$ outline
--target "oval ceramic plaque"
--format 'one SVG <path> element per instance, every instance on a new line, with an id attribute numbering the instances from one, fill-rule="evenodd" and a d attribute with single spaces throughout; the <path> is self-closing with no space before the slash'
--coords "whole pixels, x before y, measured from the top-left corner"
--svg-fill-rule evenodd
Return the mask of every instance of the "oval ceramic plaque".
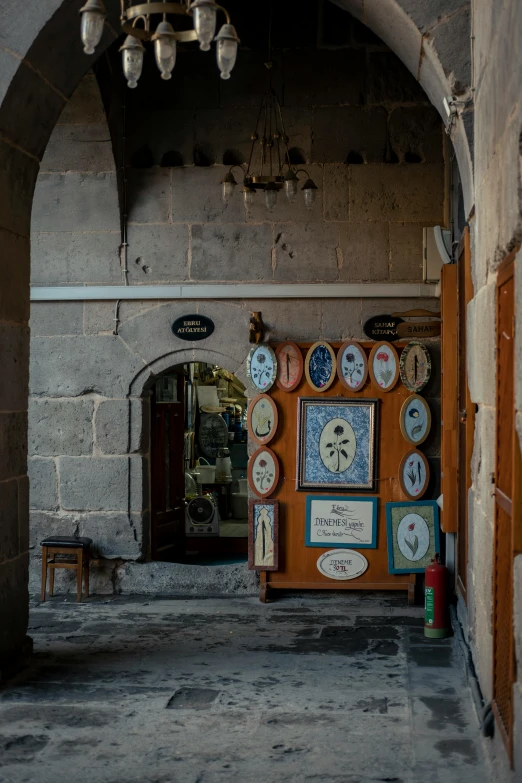
<path id="1" fill-rule="evenodd" d="M 247 361 L 247 374 L 255 388 L 261 391 L 268 391 L 274 383 L 277 371 L 277 361 L 276 356 L 272 348 L 266 344 L 260 344 L 253 347 L 250 352 Z"/>
<path id="2" fill-rule="evenodd" d="M 314 390 L 319 392 L 326 391 L 334 381 L 336 372 L 336 359 L 334 351 L 328 343 L 322 342 L 317 342 L 311 346 L 307 354 L 305 362 L 305 372 L 308 383 Z"/>
<path id="3" fill-rule="evenodd" d="M 416 513 L 410 513 L 403 517 L 397 529 L 397 544 L 403 556 L 408 560 L 414 562 L 422 559 L 425 555 L 430 545 L 430 531 L 426 522 L 423 517 Z"/>
<path id="4" fill-rule="evenodd" d="M 278 414 L 276 405 L 272 398 L 265 394 L 259 394 L 250 403 L 248 410 L 247 424 L 250 436 L 258 443 L 265 444 L 272 440 L 276 433 L 278 421 Z"/>
<path id="5" fill-rule="evenodd" d="M 363 387 L 366 381 L 368 373 L 368 364 L 366 355 L 362 346 L 357 341 L 351 340 L 344 343 L 339 350 L 337 357 L 337 371 L 339 379 L 344 386 L 351 391 L 360 391 Z"/>
<path id="6" fill-rule="evenodd" d="M 415 449 L 411 449 L 402 458 L 399 470 L 399 480 L 403 491 L 406 496 L 411 499 L 419 499 L 426 491 L 430 476 L 429 464 L 423 453 Z"/>
<path id="7" fill-rule="evenodd" d="M 352 550 L 348 552 L 345 550 L 331 550 L 321 555 L 317 562 L 317 567 L 320 573 L 331 579 L 344 581 L 354 579 L 364 574 L 368 567 L 368 562 L 366 558 L 356 550 Z"/>
<path id="8" fill-rule="evenodd" d="M 269 448 L 262 446 L 250 458 L 248 465 L 248 480 L 251 490 L 259 497 L 268 497 L 275 489 L 279 479 L 279 464 L 276 455 Z"/>
<path id="9" fill-rule="evenodd" d="M 302 379 L 304 364 L 302 355 L 300 349 L 294 342 L 287 341 L 280 344 L 276 350 L 276 354 L 278 366 L 277 370 L 276 383 L 279 389 L 287 392 L 291 391 L 297 387 Z"/>
<path id="10" fill-rule="evenodd" d="M 431 411 L 426 401 L 418 395 L 412 394 L 403 403 L 400 414 L 400 427 L 403 437 L 410 443 L 414 445 L 421 444 L 427 437 L 430 431 L 431 425 Z"/>
<path id="11" fill-rule="evenodd" d="M 410 392 L 419 392 L 424 388 L 430 379 L 431 371 L 431 359 L 428 348 L 419 342 L 412 341 L 406 345 L 401 354 L 400 361 L 400 375 L 402 382 Z"/>
<path id="12" fill-rule="evenodd" d="M 397 353 L 394 347 L 388 342 L 380 342 L 375 345 L 371 352 L 369 362 L 369 370 L 373 383 L 383 391 L 390 391 L 396 384 L 399 374 L 399 362 Z"/>

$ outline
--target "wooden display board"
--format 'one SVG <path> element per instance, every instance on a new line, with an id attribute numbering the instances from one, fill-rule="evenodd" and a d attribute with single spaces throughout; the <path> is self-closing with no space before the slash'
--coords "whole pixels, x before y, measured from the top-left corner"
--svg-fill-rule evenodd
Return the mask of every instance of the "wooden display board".
<path id="1" fill-rule="evenodd" d="M 304 376 L 295 391 L 285 392 L 273 385 L 269 393 L 277 405 L 279 417 L 278 430 L 269 446 L 279 459 L 280 477 L 277 489 L 270 497 L 280 502 L 279 549 L 280 555 L 278 572 L 261 571 L 261 600 L 265 601 L 270 590 L 280 589 L 391 590 L 408 590 L 408 603 L 413 603 L 416 574 L 389 574 L 388 569 L 388 557 L 386 523 L 386 503 L 392 501 L 409 501 L 403 492 L 399 480 L 399 467 L 403 456 L 411 448 L 400 432 L 400 413 L 402 405 L 411 392 L 399 381 L 391 391 L 383 392 L 368 379 L 362 391 L 350 392 L 337 377 L 326 392 L 314 392 Z M 330 579 L 319 572 L 317 562 L 320 555 L 336 546 L 321 548 L 305 546 L 306 499 L 308 495 L 325 496 L 333 492 L 296 491 L 296 470 L 298 399 L 305 396 L 321 399 L 329 397 L 342 397 L 352 399 L 375 398 L 380 400 L 377 459 L 378 464 L 376 493 L 337 493 L 341 495 L 364 495 L 368 497 L 378 497 L 378 527 L 377 548 L 362 550 L 370 565 L 365 573 L 350 582 Z M 367 357 L 375 343 L 361 340 Z M 298 343 L 304 358 L 311 343 Z M 407 341 L 393 344 L 399 355 Z M 330 342 L 336 353 L 342 343 Z"/>

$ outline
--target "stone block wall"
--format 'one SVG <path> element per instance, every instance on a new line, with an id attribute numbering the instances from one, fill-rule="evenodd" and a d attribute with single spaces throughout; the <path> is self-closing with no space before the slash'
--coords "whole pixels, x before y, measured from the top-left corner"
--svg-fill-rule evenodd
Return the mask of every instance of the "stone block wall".
<path id="1" fill-rule="evenodd" d="M 183 282 L 422 282 L 422 226 L 444 223 L 446 209 L 443 131 L 440 119 L 409 72 L 381 42 L 343 11 L 344 26 L 326 21 L 319 42 L 315 17 L 285 49 L 276 49 L 275 84 L 281 95 L 292 145 L 319 188 L 317 203 L 310 213 L 301 201 L 289 205 L 283 197 L 272 215 L 258 202 L 246 213 L 239 191 L 227 206 L 222 203 L 220 183 L 230 158 L 244 160 L 266 76 L 259 43 L 242 49 L 230 84 L 219 81 L 213 60 L 182 51 L 171 82 L 163 82 L 149 61 L 137 91 L 126 91 L 127 187 L 123 198 L 122 160 L 118 160 L 121 114 L 109 106 L 107 120 L 94 74 L 88 73 L 64 111 L 46 150 L 35 192 L 32 228 L 32 277 L 34 285 L 113 284 L 146 285 Z M 30 439 L 32 589 L 38 589 L 40 537 L 46 533 L 79 533 L 94 538 L 99 562 L 92 575 L 96 592 L 138 589 L 144 578 L 135 575 L 148 555 L 148 415 L 147 382 L 155 375 L 189 360 L 212 361 L 244 377 L 250 310 L 261 310 L 268 328 L 267 339 L 332 340 L 363 337 L 362 323 L 373 314 L 419 306 L 419 300 L 345 299 L 313 299 L 170 302 L 121 301 L 115 335 L 115 302 L 34 302 L 31 310 Z M 175 318 L 190 311 L 205 313 L 217 324 L 214 334 L 200 345 L 177 342 L 169 329 Z M 124 273 L 119 207 L 128 204 L 128 275 Z M 112 87 L 101 65 L 97 73 L 106 104 Z M 433 414 L 438 411 L 438 382 L 435 378 L 430 391 Z M 438 438 L 428 453 L 438 471 Z M 422 305 L 438 311 L 438 300 L 422 300 Z M 59 574 L 57 589 L 67 587 L 67 574 Z M 121 66 L 118 59 L 111 70 L 119 78 Z M 168 590 L 179 588 L 174 572 Z M 239 589 L 252 589 L 247 579 Z"/>
<path id="2" fill-rule="evenodd" d="M 522 5 L 514 0 L 473 0 L 474 23 L 475 149 L 475 216 L 472 220 L 474 299 L 468 311 L 468 336 L 470 348 L 468 358 L 471 398 L 479 406 L 476 420 L 473 465 L 473 483 L 469 499 L 472 534 L 469 555 L 469 593 L 468 612 L 469 636 L 482 690 L 487 702 L 492 699 L 493 643 L 493 552 L 494 506 L 491 490 L 495 464 L 495 373 L 487 370 L 496 366 L 496 276 L 499 263 L 522 238 L 520 143 L 522 131 L 522 101 L 519 87 L 522 76 L 522 54 L 519 43 L 522 32 Z M 520 577 L 522 566 L 522 554 L 515 559 L 515 628 L 518 680 L 515 686 L 515 772 L 509 770 L 506 756 L 498 731 L 491 749 L 498 765 L 496 777 L 503 780 L 518 780 L 522 772 L 522 647 L 522 598 Z M 522 330 L 518 316 L 516 322 L 516 395 L 517 423 L 522 418 L 522 375 L 520 359 L 522 352 Z M 522 279 L 519 273 L 519 254 L 515 279 L 517 312 L 522 307 Z"/>

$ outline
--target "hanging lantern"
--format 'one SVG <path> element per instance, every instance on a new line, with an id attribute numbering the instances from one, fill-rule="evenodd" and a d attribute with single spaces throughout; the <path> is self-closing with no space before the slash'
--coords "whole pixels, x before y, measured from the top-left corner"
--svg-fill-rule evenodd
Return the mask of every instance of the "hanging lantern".
<path id="1" fill-rule="evenodd" d="M 290 168 L 285 175 L 284 180 L 285 192 L 289 202 L 291 203 L 295 202 L 297 194 L 298 188 L 298 178 L 295 172 Z"/>
<path id="2" fill-rule="evenodd" d="M 169 80 L 176 61 L 176 40 L 174 31 L 171 24 L 164 20 L 159 24 L 153 37 L 155 55 L 156 63 L 160 71 L 162 79 Z"/>
<path id="3" fill-rule="evenodd" d="M 230 24 L 224 24 L 216 37 L 217 45 L 216 53 L 218 66 L 220 71 L 221 78 L 225 80 L 229 79 L 236 60 L 239 41 L 235 27 Z"/>
<path id="4" fill-rule="evenodd" d="M 131 35 L 128 35 L 120 49 L 122 53 L 124 74 L 127 81 L 128 87 L 133 89 L 137 87 L 137 84 L 142 72 L 144 52 L 144 48 L 139 40 Z"/>
<path id="5" fill-rule="evenodd" d="M 99 44 L 103 33 L 104 24 L 106 16 L 106 10 L 101 0 L 87 0 L 87 3 L 80 9 L 81 19 L 81 38 L 84 48 L 84 52 L 89 55 L 94 54 L 96 46 Z"/>
<path id="6" fill-rule="evenodd" d="M 318 188 L 310 177 L 305 182 L 302 189 L 306 208 L 310 210 L 313 209 L 316 200 L 317 192 Z"/>
<path id="7" fill-rule="evenodd" d="M 227 204 L 232 196 L 237 185 L 237 181 L 235 179 L 231 169 L 225 176 L 222 181 L 222 199 L 225 204 Z"/>
<path id="8" fill-rule="evenodd" d="M 214 38 L 216 25 L 216 11 L 218 7 L 213 0 L 194 0 L 189 8 L 193 14 L 194 20 L 194 29 L 202 51 L 209 51 Z"/>

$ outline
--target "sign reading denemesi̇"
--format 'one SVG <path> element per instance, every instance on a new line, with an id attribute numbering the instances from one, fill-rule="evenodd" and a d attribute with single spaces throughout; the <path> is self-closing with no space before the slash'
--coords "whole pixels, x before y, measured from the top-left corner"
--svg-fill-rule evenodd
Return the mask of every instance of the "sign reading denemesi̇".
<path id="1" fill-rule="evenodd" d="M 186 341 L 197 341 L 202 340 L 210 336 L 213 332 L 215 327 L 213 321 L 208 317 L 201 315 L 187 315 L 179 318 L 172 324 L 172 331 L 175 336 Z"/>
<path id="2" fill-rule="evenodd" d="M 356 578 L 362 575 L 368 569 L 368 561 L 363 555 L 354 550 L 332 550 L 321 555 L 317 562 L 317 569 L 326 577 L 337 580 L 348 580 Z"/>

